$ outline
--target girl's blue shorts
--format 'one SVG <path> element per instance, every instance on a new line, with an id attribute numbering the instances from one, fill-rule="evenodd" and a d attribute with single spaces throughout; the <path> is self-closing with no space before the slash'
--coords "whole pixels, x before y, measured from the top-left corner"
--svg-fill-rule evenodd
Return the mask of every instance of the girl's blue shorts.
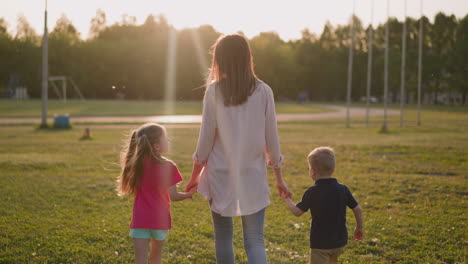
<path id="1" fill-rule="evenodd" d="M 165 240 L 168 235 L 169 230 L 157 230 L 153 229 L 137 228 L 132 228 L 130 231 L 130 236 L 134 238 L 148 239 L 153 238 L 156 240 L 161 240 L 159 241 Z"/>

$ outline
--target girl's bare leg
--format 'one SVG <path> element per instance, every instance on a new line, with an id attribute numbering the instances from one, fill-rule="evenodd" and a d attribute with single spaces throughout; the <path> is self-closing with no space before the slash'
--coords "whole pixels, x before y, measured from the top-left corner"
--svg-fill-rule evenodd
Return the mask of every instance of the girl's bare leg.
<path id="1" fill-rule="evenodd" d="M 161 264 L 162 262 L 162 256 L 163 248 L 165 241 L 163 240 L 155 240 L 153 237 L 151 240 L 151 241 L 150 264 Z"/>
<path id="2" fill-rule="evenodd" d="M 149 239 L 134 238 L 135 258 L 135 263 L 138 264 L 147 264 L 148 253 Z"/>

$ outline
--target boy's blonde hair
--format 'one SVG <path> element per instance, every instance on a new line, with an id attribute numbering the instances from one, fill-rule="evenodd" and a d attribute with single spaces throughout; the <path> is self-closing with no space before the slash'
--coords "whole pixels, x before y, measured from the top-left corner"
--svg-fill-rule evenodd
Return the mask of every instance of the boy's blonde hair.
<path id="1" fill-rule="evenodd" d="M 307 157 L 310 167 L 314 169 L 316 174 L 323 176 L 328 176 L 332 174 L 335 168 L 335 159 L 334 150 L 330 147 L 318 147 L 313 150 Z"/>

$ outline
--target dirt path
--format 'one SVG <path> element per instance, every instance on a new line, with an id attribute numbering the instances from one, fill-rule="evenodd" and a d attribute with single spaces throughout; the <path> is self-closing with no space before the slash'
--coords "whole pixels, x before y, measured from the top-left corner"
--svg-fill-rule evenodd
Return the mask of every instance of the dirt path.
<path id="1" fill-rule="evenodd" d="M 89 124 L 96 123 L 96 125 L 104 125 L 109 126 L 114 125 L 118 126 L 125 125 L 125 123 L 137 123 L 154 122 L 168 124 L 183 124 L 187 125 L 190 124 L 195 125 L 201 123 L 201 115 L 175 115 L 173 116 L 162 116 L 130 117 L 70 117 L 71 124 L 80 126 L 84 123 Z M 331 120 L 335 119 L 340 120 L 344 120 L 346 113 L 346 107 L 327 105 L 320 105 L 324 107 L 334 110 L 329 112 L 315 113 L 303 113 L 277 114 L 277 118 L 278 122 L 298 121 L 319 120 Z M 0 118 L 0 125 L 7 126 L 17 126 L 23 124 L 40 124 L 40 118 Z M 350 118 L 356 118 L 365 117 L 367 109 L 359 107 L 354 107 L 350 108 Z M 370 109 L 370 116 L 383 116 L 383 109 Z M 399 114 L 399 111 L 393 110 L 387 110 L 388 115 L 395 115 Z M 52 123 L 54 118 L 48 118 L 48 122 Z"/>

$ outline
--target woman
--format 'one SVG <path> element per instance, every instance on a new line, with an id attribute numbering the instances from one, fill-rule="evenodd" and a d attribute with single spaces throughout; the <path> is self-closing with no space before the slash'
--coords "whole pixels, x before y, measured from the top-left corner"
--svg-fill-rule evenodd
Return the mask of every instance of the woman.
<path id="1" fill-rule="evenodd" d="M 198 192 L 210 202 L 214 226 L 217 263 L 228 264 L 234 263 L 232 216 L 242 216 L 244 246 L 250 263 L 260 264 L 267 263 L 264 241 L 264 219 L 266 206 L 270 204 L 266 164 L 273 168 L 279 193 L 290 197 L 291 193 L 283 181 L 280 168 L 283 158 L 280 153 L 273 93 L 270 87 L 256 77 L 253 68 L 253 61 L 247 40 L 241 35 L 235 34 L 220 37 L 213 47 L 213 58 L 203 104 L 203 114 L 201 128 L 196 151 L 193 156 L 194 164 L 191 178 L 186 188 L 187 191 L 198 186 Z"/>

